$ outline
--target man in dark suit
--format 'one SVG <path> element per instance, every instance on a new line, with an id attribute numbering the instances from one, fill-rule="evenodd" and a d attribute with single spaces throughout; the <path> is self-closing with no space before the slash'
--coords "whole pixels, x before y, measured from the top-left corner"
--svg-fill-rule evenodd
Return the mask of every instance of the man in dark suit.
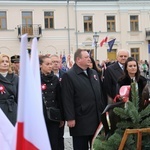
<path id="1" fill-rule="evenodd" d="M 104 96 L 106 100 L 106 103 L 111 104 L 113 103 L 113 99 L 114 99 L 118 92 L 117 85 L 118 79 L 123 75 L 123 71 L 124 65 L 126 61 L 129 56 L 129 52 L 126 50 L 119 50 L 117 53 L 117 61 L 111 65 L 108 66 L 105 71 L 103 83 L 104 89 Z M 109 114 L 110 124 L 111 128 L 107 136 L 113 134 L 116 128 L 116 123 L 118 122 L 118 118 L 113 111 L 113 109 L 111 109 L 109 110 Z M 105 126 L 104 127 L 105 129 Z"/>
<path id="2" fill-rule="evenodd" d="M 52 70 L 57 77 L 58 77 L 60 82 L 61 82 L 62 78 L 62 77 L 65 72 L 60 69 L 60 63 L 61 63 L 60 59 L 58 55 L 52 55 L 50 56 L 52 63 Z M 64 150 L 64 122 L 61 122 L 59 130 L 59 150 Z"/>
<path id="3" fill-rule="evenodd" d="M 107 99 L 108 97 L 107 101 L 109 104 L 113 100 L 117 93 L 117 82 L 119 78 L 123 75 L 123 68 L 126 61 L 129 56 L 129 52 L 126 50 L 119 50 L 117 53 L 117 61 L 113 64 L 108 66 L 106 70 L 105 69 L 104 80 L 103 84 L 104 86 L 105 92 Z"/>
<path id="4" fill-rule="evenodd" d="M 88 52 L 85 50 L 79 49 L 75 52 L 74 57 L 74 59 L 75 63 L 71 69 L 66 72 L 63 76 L 61 83 L 62 87 L 62 99 L 64 110 L 64 116 L 68 126 L 70 130 L 70 134 L 73 138 L 73 149 L 76 150 L 88 150 L 91 145 L 91 141 L 101 119 L 101 112 L 102 112 L 104 108 L 103 103 L 103 98 L 102 94 L 98 75 L 96 71 L 92 69 L 88 68 L 88 67 L 90 63 L 90 58 Z"/>
<path id="5" fill-rule="evenodd" d="M 54 73 L 59 79 L 60 80 L 61 80 L 63 75 L 65 72 L 64 71 L 60 69 L 60 65 L 61 61 L 58 55 L 52 55 L 50 56 L 52 63 L 52 69 Z"/>

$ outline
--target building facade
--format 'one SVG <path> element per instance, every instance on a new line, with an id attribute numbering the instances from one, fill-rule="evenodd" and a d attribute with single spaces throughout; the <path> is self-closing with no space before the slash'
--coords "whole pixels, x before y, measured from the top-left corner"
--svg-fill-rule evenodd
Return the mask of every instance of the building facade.
<path id="1" fill-rule="evenodd" d="M 0 1 L 0 53 L 5 53 L 11 56 L 15 54 L 19 54 L 20 49 L 20 45 L 21 35 L 28 33 L 28 49 L 32 48 L 31 47 L 32 39 L 37 36 L 38 40 L 38 49 L 40 54 L 58 54 L 73 55 L 73 54 L 77 48 L 83 48 L 88 50 L 95 59 L 104 60 L 108 58 L 112 60 L 116 59 L 116 51 L 119 49 L 128 49 L 133 57 L 134 56 L 137 60 L 142 60 L 149 59 L 148 47 L 150 38 L 150 1 L 148 0 L 143 1 L 137 0 L 112 0 L 82 1 L 78 0 L 56 1 L 37 0 L 35 1 L 31 0 L 25 1 L 6 1 Z M 100 43 L 105 37 L 108 37 L 108 41 L 116 39 L 111 52 L 107 52 L 108 46 L 107 41 L 101 48 Z M 97 43 L 93 43 L 93 35 L 95 34 L 99 36 Z"/>

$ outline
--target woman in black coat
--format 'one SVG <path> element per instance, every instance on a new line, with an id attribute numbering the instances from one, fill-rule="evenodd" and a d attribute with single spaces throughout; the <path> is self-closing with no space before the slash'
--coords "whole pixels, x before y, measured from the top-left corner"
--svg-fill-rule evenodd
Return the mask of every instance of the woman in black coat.
<path id="1" fill-rule="evenodd" d="M 0 54 L 0 107 L 3 111 L 4 113 L 13 125 L 15 126 L 17 115 L 17 108 L 18 90 L 18 76 L 14 74 L 11 70 L 11 65 L 9 56 L 8 56 L 4 54 Z"/>
<path id="2" fill-rule="evenodd" d="M 124 85 L 131 85 L 132 82 L 136 82 L 137 84 L 138 93 L 139 97 L 139 107 L 141 111 L 144 107 L 145 100 L 144 99 L 142 96 L 143 91 L 147 83 L 147 79 L 144 77 L 140 75 L 140 71 L 138 66 L 138 62 L 134 59 L 135 58 L 129 57 L 126 62 L 124 68 L 124 75 L 119 79 L 118 83 L 119 87 L 123 86 Z M 132 93 L 131 95 L 131 90 L 130 88 L 130 93 L 129 100 L 133 101 L 132 100 L 131 97 Z"/>
<path id="3" fill-rule="evenodd" d="M 43 104 L 43 108 L 44 114 L 47 130 L 49 137 L 52 149 L 53 150 L 58 150 L 58 143 L 59 135 L 58 137 L 59 129 L 60 125 L 63 125 L 61 121 L 58 120 L 58 121 L 51 120 L 48 118 L 47 109 L 51 107 L 52 108 L 56 109 L 60 109 L 60 111 L 62 107 L 60 105 L 60 83 L 58 77 L 54 75 L 54 74 L 52 71 L 52 64 L 51 59 L 47 56 L 40 56 L 40 61 L 41 79 L 42 94 Z M 56 114 L 57 113 L 53 114 L 56 115 Z"/>
<path id="4" fill-rule="evenodd" d="M 124 73 L 118 81 L 118 95 L 119 93 L 119 89 L 123 86 L 127 85 L 131 85 L 132 82 L 136 82 L 138 95 L 139 97 L 139 110 L 141 110 L 145 108 L 147 104 L 146 105 L 145 100 L 148 100 L 148 96 L 149 96 L 147 88 L 147 82 L 146 78 L 140 75 L 140 72 L 137 61 L 134 58 L 130 57 L 126 60 L 124 67 Z M 109 114 L 111 127 L 111 134 L 113 134 L 116 128 L 116 126 L 117 122 L 121 119 L 112 111 L 114 110 L 109 110 Z M 129 100 L 132 101 L 132 97 L 131 88 L 130 89 L 129 96 Z M 121 103 L 120 107 L 124 106 Z"/>

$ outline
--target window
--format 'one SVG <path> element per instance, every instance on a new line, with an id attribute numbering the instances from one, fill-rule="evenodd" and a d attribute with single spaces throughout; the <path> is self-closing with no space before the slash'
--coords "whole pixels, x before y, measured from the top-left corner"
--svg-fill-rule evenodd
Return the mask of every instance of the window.
<path id="1" fill-rule="evenodd" d="M 139 31 L 139 25 L 138 16 L 130 16 L 130 31 Z"/>
<path id="2" fill-rule="evenodd" d="M 54 28 L 54 12 L 50 11 L 51 12 L 44 12 L 44 16 L 45 28 L 48 29 Z"/>
<path id="3" fill-rule="evenodd" d="M 22 11 L 22 34 L 28 33 L 28 35 L 33 35 L 33 30 L 32 17 L 32 12 L 28 11 L 24 11 L 23 13 Z"/>
<path id="4" fill-rule="evenodd" d="M 115 30 L 115 16 L 107 16 L 107 31 L 110 32 L 115 32 L 116 28 Z"/>
<path id="5" fill-rule="evenodd" d="M 139 60 L 139 48 L 131 48 L 131 57 L 134 57 L 138 62 Z"/>
<path id="6" fill-rule="evenodd" d="M 22 24 L 25 25 L 32 25 L 32 12 L 22 12 Z"/>
<path id="7" fill-rule="evenodd" d="M 6 12 L 4 11 L 0 11 L 0 30 L 7 29 L 6 20 Z"/>
<path id="8" fill-rule="evenodd" d="M 92 16 L 84 16 L 84 32 L 92 32 L 93 30 L 92 20 Z"/>

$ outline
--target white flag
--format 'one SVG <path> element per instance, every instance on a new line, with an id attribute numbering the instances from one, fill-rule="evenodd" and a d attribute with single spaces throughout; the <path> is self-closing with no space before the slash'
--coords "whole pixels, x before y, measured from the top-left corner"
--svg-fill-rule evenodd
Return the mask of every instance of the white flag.
<path id="1" fill-rule="evenodd" d="M 17 123 L 17 133 L 16 146 L 16 150 L 51 150 L 51 149 L 46 129 L 43 113 L 42 99 L 40 91 L 41 91 L 41 87 L 39 84 L 40 79 L 38 78 L 40 77 L 39 72 L 39 68 L 40 67 L 36 68 L 35 67 L 39 66 L 38 62 L 36 60 L 34 64 L 34 68 L 31 62 L 39 58 L 37 54 L 33 57 L 31 61 L 29 60 L 29 56 L 27 52 L 27 35 L 23 35 L 21 38 L 21 44 L 20 65 L 20 69 L 19 90 L 18 110 Z"/>
<path id="2" fill-rule="evenodd" d="M 95 43 L 94 38 L 92 42 L 92 47 L 95 47 Z"/>
<path id="3" fill-rule="evenodd" d="M 1 109 L 0 110 L 0 150 L 11 150 L 12 146 L 11 145 L 14 131 L 14 127 L 8 119 Z"/>

